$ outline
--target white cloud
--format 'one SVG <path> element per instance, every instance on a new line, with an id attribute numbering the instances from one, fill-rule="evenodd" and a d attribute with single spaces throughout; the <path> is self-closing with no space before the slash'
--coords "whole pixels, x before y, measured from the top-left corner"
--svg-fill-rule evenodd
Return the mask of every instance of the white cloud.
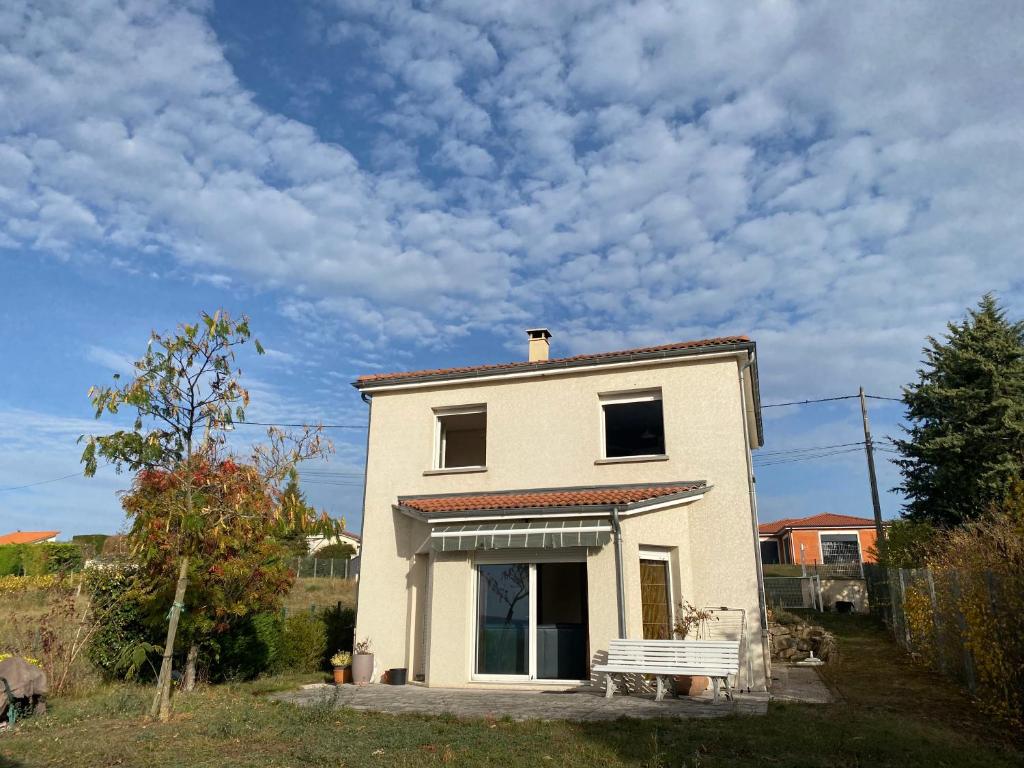
<path id="1" fill-rule="evenodd" d="M 1024 193 L 1022 16 L 1012 3 L 986 2 L 935 13 L 933 4 L 872 2 L 841 9 L 830 3 L 577 2 L 512 4 L 450 0 L 423 9 L 406 2 L 329 2 L 318 9 L 318 45 L 365 45 L 372 127 L 377 134 L 371 168 L 306 125 L 261 108 L 231 70 L 201 6 L 173 6 L 149 3 L 52 3 L 43 13 L 9 2 L 0 15 L 0 246 L 19 245 L 71 258 L 81 248 L 168 252 L 206 283 L 281 287 L 281 308 L 303 334 L 348 341 L 367 352 L 379 344 L 442 343 L 482 329 L 506 335 L 541 316 L 556 326 L 559 349 L 576 351 L 721 332 L 749 332 L 762 342 L 763 381 L 782 397 L 816 394 L 859 376 L 887 392 L 910 375 L 922 337 L 987 288 L 999 289 L 1012 304 L 1021 300 L 1019 264 L 1024 222 L 1016 212 Z"/>

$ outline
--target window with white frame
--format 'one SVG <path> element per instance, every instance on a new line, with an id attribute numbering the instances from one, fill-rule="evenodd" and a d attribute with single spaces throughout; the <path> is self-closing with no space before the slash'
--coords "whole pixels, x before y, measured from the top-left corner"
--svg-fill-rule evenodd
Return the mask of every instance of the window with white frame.
<path id="1" fill-rule="evenodd" d="M 602 395 L 600 399 L 603 425 L 603 457 L 607 459 L 652 456 L 661 456 L 665 454 L 665 436 L 661 389 L 637 392 Z"/>
<path id="2" fill-rule="evenodd" d="M 475 405 L 453 408 L 435 409 L 435 436 L 434 469 L 481 468 L 486 467 L 486 448 L 487 414 L 486 405 Z"/>

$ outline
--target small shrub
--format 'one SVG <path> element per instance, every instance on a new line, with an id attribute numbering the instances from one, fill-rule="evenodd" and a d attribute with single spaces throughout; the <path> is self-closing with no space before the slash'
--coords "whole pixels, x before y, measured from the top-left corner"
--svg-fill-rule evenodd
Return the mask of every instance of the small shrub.
<path id="1" fill-rule="evenodd" d="M 354 608 L 335 606 L 325 610 L 322 615 L 326 630 L 327 647 L 351 653 L 353 647 L 356 612 Z"/>
<path id="2" fill-rule="evenodd" d="M 84 577 L 85 588 L 90 593 L 92 618 L 97 625 L 97 629 L 90 642 L 87 651 L 88 657 L 108 679 L 126 677 L 137 679 L 148 679 L 152 677 L 152 664 L 131 662 L 132 650 L 159 642 L 159 638 L 152 638 L 144 622 L 144 612 L 139 596 L 135 590 L 135 577 L 131 570 L 120 568 L 98 568 L 87 571 Z"/>
<path id="3" fill-rule="evenodd" d="M 284 625 L 282 656 L 282 664 L 284 668 L 298 671 L 311 672 L 323 669 L 327 648 L 327 628 L 321 615 L 301 613 L 286 619 Z"/>
<path id="4" fill-rule="evenodd" d="M 285 664 L 284 651 L 285 643 L 284 622 L 278 614 L 260 613 L 243 620 L 228 634 L 218 639 L 219 653 L 217 663 L 211 666 L 211 681 L 216 682 L 239 679 L 250 680 L 263 673 L 279 671 Z"/>
<path id="5" fill-rule="evenodd" d="M 355 556 L 355 548 L 350 544 L 346 542 L 339 542 L 326 545 L 315 552 L 313 557 L 320 559 L 347 559 Z"/>

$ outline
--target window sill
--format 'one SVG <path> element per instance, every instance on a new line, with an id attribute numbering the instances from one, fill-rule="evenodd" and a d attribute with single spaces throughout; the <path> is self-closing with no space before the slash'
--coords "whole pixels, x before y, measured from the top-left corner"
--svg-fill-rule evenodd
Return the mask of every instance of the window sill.
<path id="1" fill-rule="evenodd" d="M 659 454 L 655 455 L 629 456 L 622 457 L 604 458 L 595 460 L 594 464 L 598 465 L 628 463 L 653 462 L 666 461 L 670 458 L 667 454 Z"/>
<path id="2" fill-rule="evenodd" d="M 436 475 L 458 474 L 469 473 L 481 473 L 487 471 L 487 467 L 472 466 L 474 467 L 461 467 L 434 469 L 423 471 L 423 476 Z"/>

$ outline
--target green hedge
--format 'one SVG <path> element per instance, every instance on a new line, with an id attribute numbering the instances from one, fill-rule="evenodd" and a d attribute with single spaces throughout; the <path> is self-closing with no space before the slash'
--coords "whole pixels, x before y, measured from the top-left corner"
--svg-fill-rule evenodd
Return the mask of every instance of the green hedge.
<path id="1" fill-rule="evenodd" d="M 82 553 L 76 545 L 68 543 L 43 543 L 41 544 L 20 544 L 0 545 L 0 576 L 13 575 L 39 576 L 51 573 L 63 573 L 80 570 L 83 563 Z"/>
<path id="2" fill-rule="evenodd" d="M 106 534 L 89 534 L 85 535 L 78 535 L 72 536 L 71 542 L 80 549 L 84 558 L 89 559 L 98 557 L 102 552 L 105 541 L 110 537 Z"/>

